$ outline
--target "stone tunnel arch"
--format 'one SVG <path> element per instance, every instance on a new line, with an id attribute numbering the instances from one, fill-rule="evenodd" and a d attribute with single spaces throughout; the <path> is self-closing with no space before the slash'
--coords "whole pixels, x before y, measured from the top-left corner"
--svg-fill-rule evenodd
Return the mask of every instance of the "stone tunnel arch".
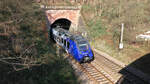
<path id="1" fill-rule="evenodd" d="M 67 30 L 69 30 L 72 22 L 69 20 L 65 18 L 60 18 L 56 20 L 51 24 L 51 28 L 57 28 L 55 27 L 59 26 L 64 29 Z"/>

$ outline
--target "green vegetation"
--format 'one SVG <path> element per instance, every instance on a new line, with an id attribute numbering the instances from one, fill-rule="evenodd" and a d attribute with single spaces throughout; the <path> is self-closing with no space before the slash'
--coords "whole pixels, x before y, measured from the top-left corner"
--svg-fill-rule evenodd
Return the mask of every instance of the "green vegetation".
<path id="1" fill-rule="evenodd" d="M 52 4 L 54 5 L 58 5 L 57 1 L 58 2 L 61 2 L 58 4 L 65 5 L 69 5 L 67 6 L 74 5 L 82 5 L 81 13 L 84 20 L 86 24 L 86 30 L 84 30 L 88 32 L 88 38 L 90 39 L 92 46 L 94 46 L 98 49 L 108 53 L 109 54 L 117 59 L 118 59 L 127 64 L 128 64 L 139 58 L 144 55 L 144 54 L 149 53 L 149 43 L 145 42 L 141 42 L 137 40 L 136 39 L 136 35 L 140 34 L 149 30 L 149 23 L 150 19 L 148 18 L 149 16 L 150 10 L 148 9 L 150 5 L 150 1 L 148 0 L 139 1 L 141 0 L 128 1 L 126 0 L 121 1 L 121 0 L 116 1 L 110 0 L 109 1 L 103 0 L 91 0 L 93 1 L 87 0 L 79 0 L 81 1 L 73 0 L 76 2 L 71 2 L 69 3 L 64 0 L 65 1 L 61 1 L 57 0 Z M 120 33 L 121 23 L 124 23 L 125 25 L 124 36 L 124 49 L 120 51 L 118 48 L 120 36 Z"/>
<path id="2" fill-rule="evenodd" d="M 136 35 L 142 34 L 145 32 L 149 31 L 149 25 L 150 19 L 147 17 L 150 17 L 150 10 L 148 9 L 150 5 L 150 1 L 148 0 L 142 0 L 144 1 L 136 0 L 131 0 L 133 1 L 127 0 L 121 0 L 117 1 L 109 0 L 93 0 L 92 2 L 88 1 L 90 2 L 83 4 L 82 9 L 82 15 L 84 18 L 85 23 L 87 23 L 88 29 L 90 40 L 92 40 L 91 43 L 93 47 L 104 52 L 128 65 L 138 69 L 147 74 L 150 75 L 150 70 L 146 67 L 149 67 L 149 52 L 150 54 L 149 48 L 150 50 L 149 42 L 147 41 L 140 41 L 136 39 Z M 120 34 L 121 23 L 124 23 L 125 25 L 124 32 L 124 36 L 123 43 L 124 41 L 124 46 L 123 50 L 119 50 L 119 46 Z"/>
<path id="3" fill-rule="evenodd" d="M 101 22 L 100 18 L 99 17 L 97 21 L 97 19 L 93 21 L 91 21 L 88 23 L 88 27 L 90 27 L 90 36 L 91 38 L 95 38 L 99 37 L 104 34 L 106 34 L 106 27 L 105 29 Z"/>
<path id="4" fill-rule="evenodd" d="M 144 45 L 150 45 L 146 43 L 148 42 L 140 42 L 136 40 L 136 35 L 140 34 L 149 30 L 149 23 L 148 25 L 149 19 L 146 17 L 150 17 L 149 16 L 150 11 L 147 8 L 149 7 L 149 3 L 150 3 L 148 0 L 141 1 L 137 0 L 131 1 L 116 1 L 114 2 L 113 0 L 109 1 L 99 0 L 95 0 L 91 2 L 89 0 L 87 3 L 83 4 L 81 12 L 86 24 L 87 24 L 88 27 L 89 37 L 94 40 L 91 42 L 92 46 L 96 46 L 94 47 L 105 52 L 127 64 L 131 63 L 132 62 L 142 56 L 147 53 L 149 53 L 149 47 Z M 125 25 L 124 36 L 124 49 L 120 51 L 118 48 L 120 36 L 120 33 L 121 23 L 124 23 Z"/>
<path id="5" fill-rule="evenodd" d="M 50 83 L 54 84 L 61 83 L 67 83 L 72 84 L 77 83 L 75 76 L 71 67 L 66 61 L 66 60 L 58 56 L 57 50 L 56 46 L 52 46 L 50 42 L 44 42 L 47 40 L 44 35 L 45 31 L 41 29 L 45 27 L 45 21 L 44 14 L 43 10 L 40 9 L 38 4 L 31 0 L 19 1 L 21 0 L 1 0 L 0 3 L 0 32 L 4 32 L 1 28 L 11 28 L 9 33 L 10 37 L 2 37 L 9 40 L 12 36 L 15 40 L 16 39 L 11 48 L 9 43 L 9 54 L 0 55 L 0 56 L 5 57 L 9 56 L 16 57 L 22 55 L 22 52 L 26 50 L 29 46 L 35 45 L 30 49 L 29 47 L 29 52 L 24 52 L 27 54 L 22 56 L 21 63 L 28 63 L 23 60 L 26 56 L 33 59 L 28 61 L 29 64 L 36 64 L 36 66 L 29 65 L 31 67 L 25 66 L 21 66 L 15 65 L 15 67 L 9 64 L 1 63 L 0 68 L 2 68 L 0 71 L 4 73 L 0 77 L 2 83 L 7 81 L 14 82 L 15 84 L 19 83 L 40 84 L 45 84 Z M 149 30 L 149 23 L 150 19 L 148 18 L 150 14 L 149 5 L 150 7 L 150 0 L 121 0 L 117 1 L 111 0 L 84 0 L 85 2 L 81 0 L 73 3 L 68 0 L 42 0 L 40 3 L 50 5 L 74 5 L 81 4 L 82 8 L 81 13 L 87 26 L 88 35 L 91 41 L 92 46 L 109 54 L 115 58 L 127 64 L 129 64 L 148 53 L 149 53 L 149 43 L 145 42 L 140 42 L 136 40 L 136 35 L 137 35 L 146 31 Z M 120 31 L 121 23 L 125 23 L 124 40 L 124 49 L 120 51 L 118 47 L 120 35 Z M 21 68 L 25 67 L 25 69 L 17 71 L 14 71 L 15 68 Z M 142 68 L 142 66 L 146 64 L 137 65 L 134 67 Z M 7 44 L 6 41 L 0 41 L 2 42 Z"/>
<path id="6" fill-rule="evenodd" d="M 1 72 L 0 79 L 0 83 L 3 84 L 78 84 L 78 82 L 73 70 L 71 66 L 63 57 L 64 53 L 62 54 L 57 53 L 58 49 L 55 44 L 54 44 L 46 38 L 45 33 L 48 31 L 44 31 L 45 25 L 45 17 L 44 10 L 43 10 L 39 8 L 40 6 L 32 0 L 1 0 L 0 3 L 0 25 L 2 30 L 6 28 L 6 27 L 11 30 L 6 32 L 10 35 L 6 36 L 0 36 L 1 40 L 0 44 L 6 45 L 0 48 L 0 51 L 9 51 L 4 55 L 2 52 L 0 55 L 0 74 Z M 9 46 L 4 44 L 8 42 Z M 2 38 L 7 37 L 6 40 Z M 9 39 L 10 41 L 9 43 L 8 41 Z"/>

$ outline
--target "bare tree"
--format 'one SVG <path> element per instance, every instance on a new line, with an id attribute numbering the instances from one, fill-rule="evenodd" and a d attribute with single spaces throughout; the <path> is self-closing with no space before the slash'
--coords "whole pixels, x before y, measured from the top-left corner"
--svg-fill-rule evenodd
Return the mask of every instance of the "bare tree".
<path id="1" fill-rule="evenodd" d="M 12 65 L 12 66 L 14 69 L 16 71 L 24 69 L 29 68 L 32 66 L 37 66 L 41 64 L 36 64 L 37 62 L 35 55 L 36 57 L 37 53 L 37 52 L 35 48 L 34 49 L 35 44 L 33 42 L 33 44 L 29 46 L 29 47 L 24 50 L 23 50 L 22 54 L 21 52 L 19 56 L 14 56 L 4 57 L 0 57 L 0 61 L 10 65 Z"/>

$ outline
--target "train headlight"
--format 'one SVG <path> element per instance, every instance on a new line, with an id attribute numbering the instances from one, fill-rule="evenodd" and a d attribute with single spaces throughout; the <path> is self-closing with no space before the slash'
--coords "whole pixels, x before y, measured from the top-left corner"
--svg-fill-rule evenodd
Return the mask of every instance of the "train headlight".
<path id="1" fill-rule="evenodd" d="M 83 52 L 80 52 L 80 56 L 82 53 Z"/>

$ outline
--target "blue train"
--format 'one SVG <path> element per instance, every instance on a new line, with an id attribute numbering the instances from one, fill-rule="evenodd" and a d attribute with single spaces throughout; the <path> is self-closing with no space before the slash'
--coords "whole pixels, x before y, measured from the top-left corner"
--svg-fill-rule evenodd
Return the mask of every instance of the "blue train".
<path id="1" fill-rule="evenodd" d="M 54 41 L 59 45 L 65 49 L 65 51 L 75 58 L 78 62 L 83 63 L 90 62 L 94 60 L 94 55 L 91 48 L 90 47 L 90 46 L 87 40 L 81 36 L 79 35 L 74 35 L 72 34 L 66 30 L 61 28 L 52 28 L 52 36 Z"/>

